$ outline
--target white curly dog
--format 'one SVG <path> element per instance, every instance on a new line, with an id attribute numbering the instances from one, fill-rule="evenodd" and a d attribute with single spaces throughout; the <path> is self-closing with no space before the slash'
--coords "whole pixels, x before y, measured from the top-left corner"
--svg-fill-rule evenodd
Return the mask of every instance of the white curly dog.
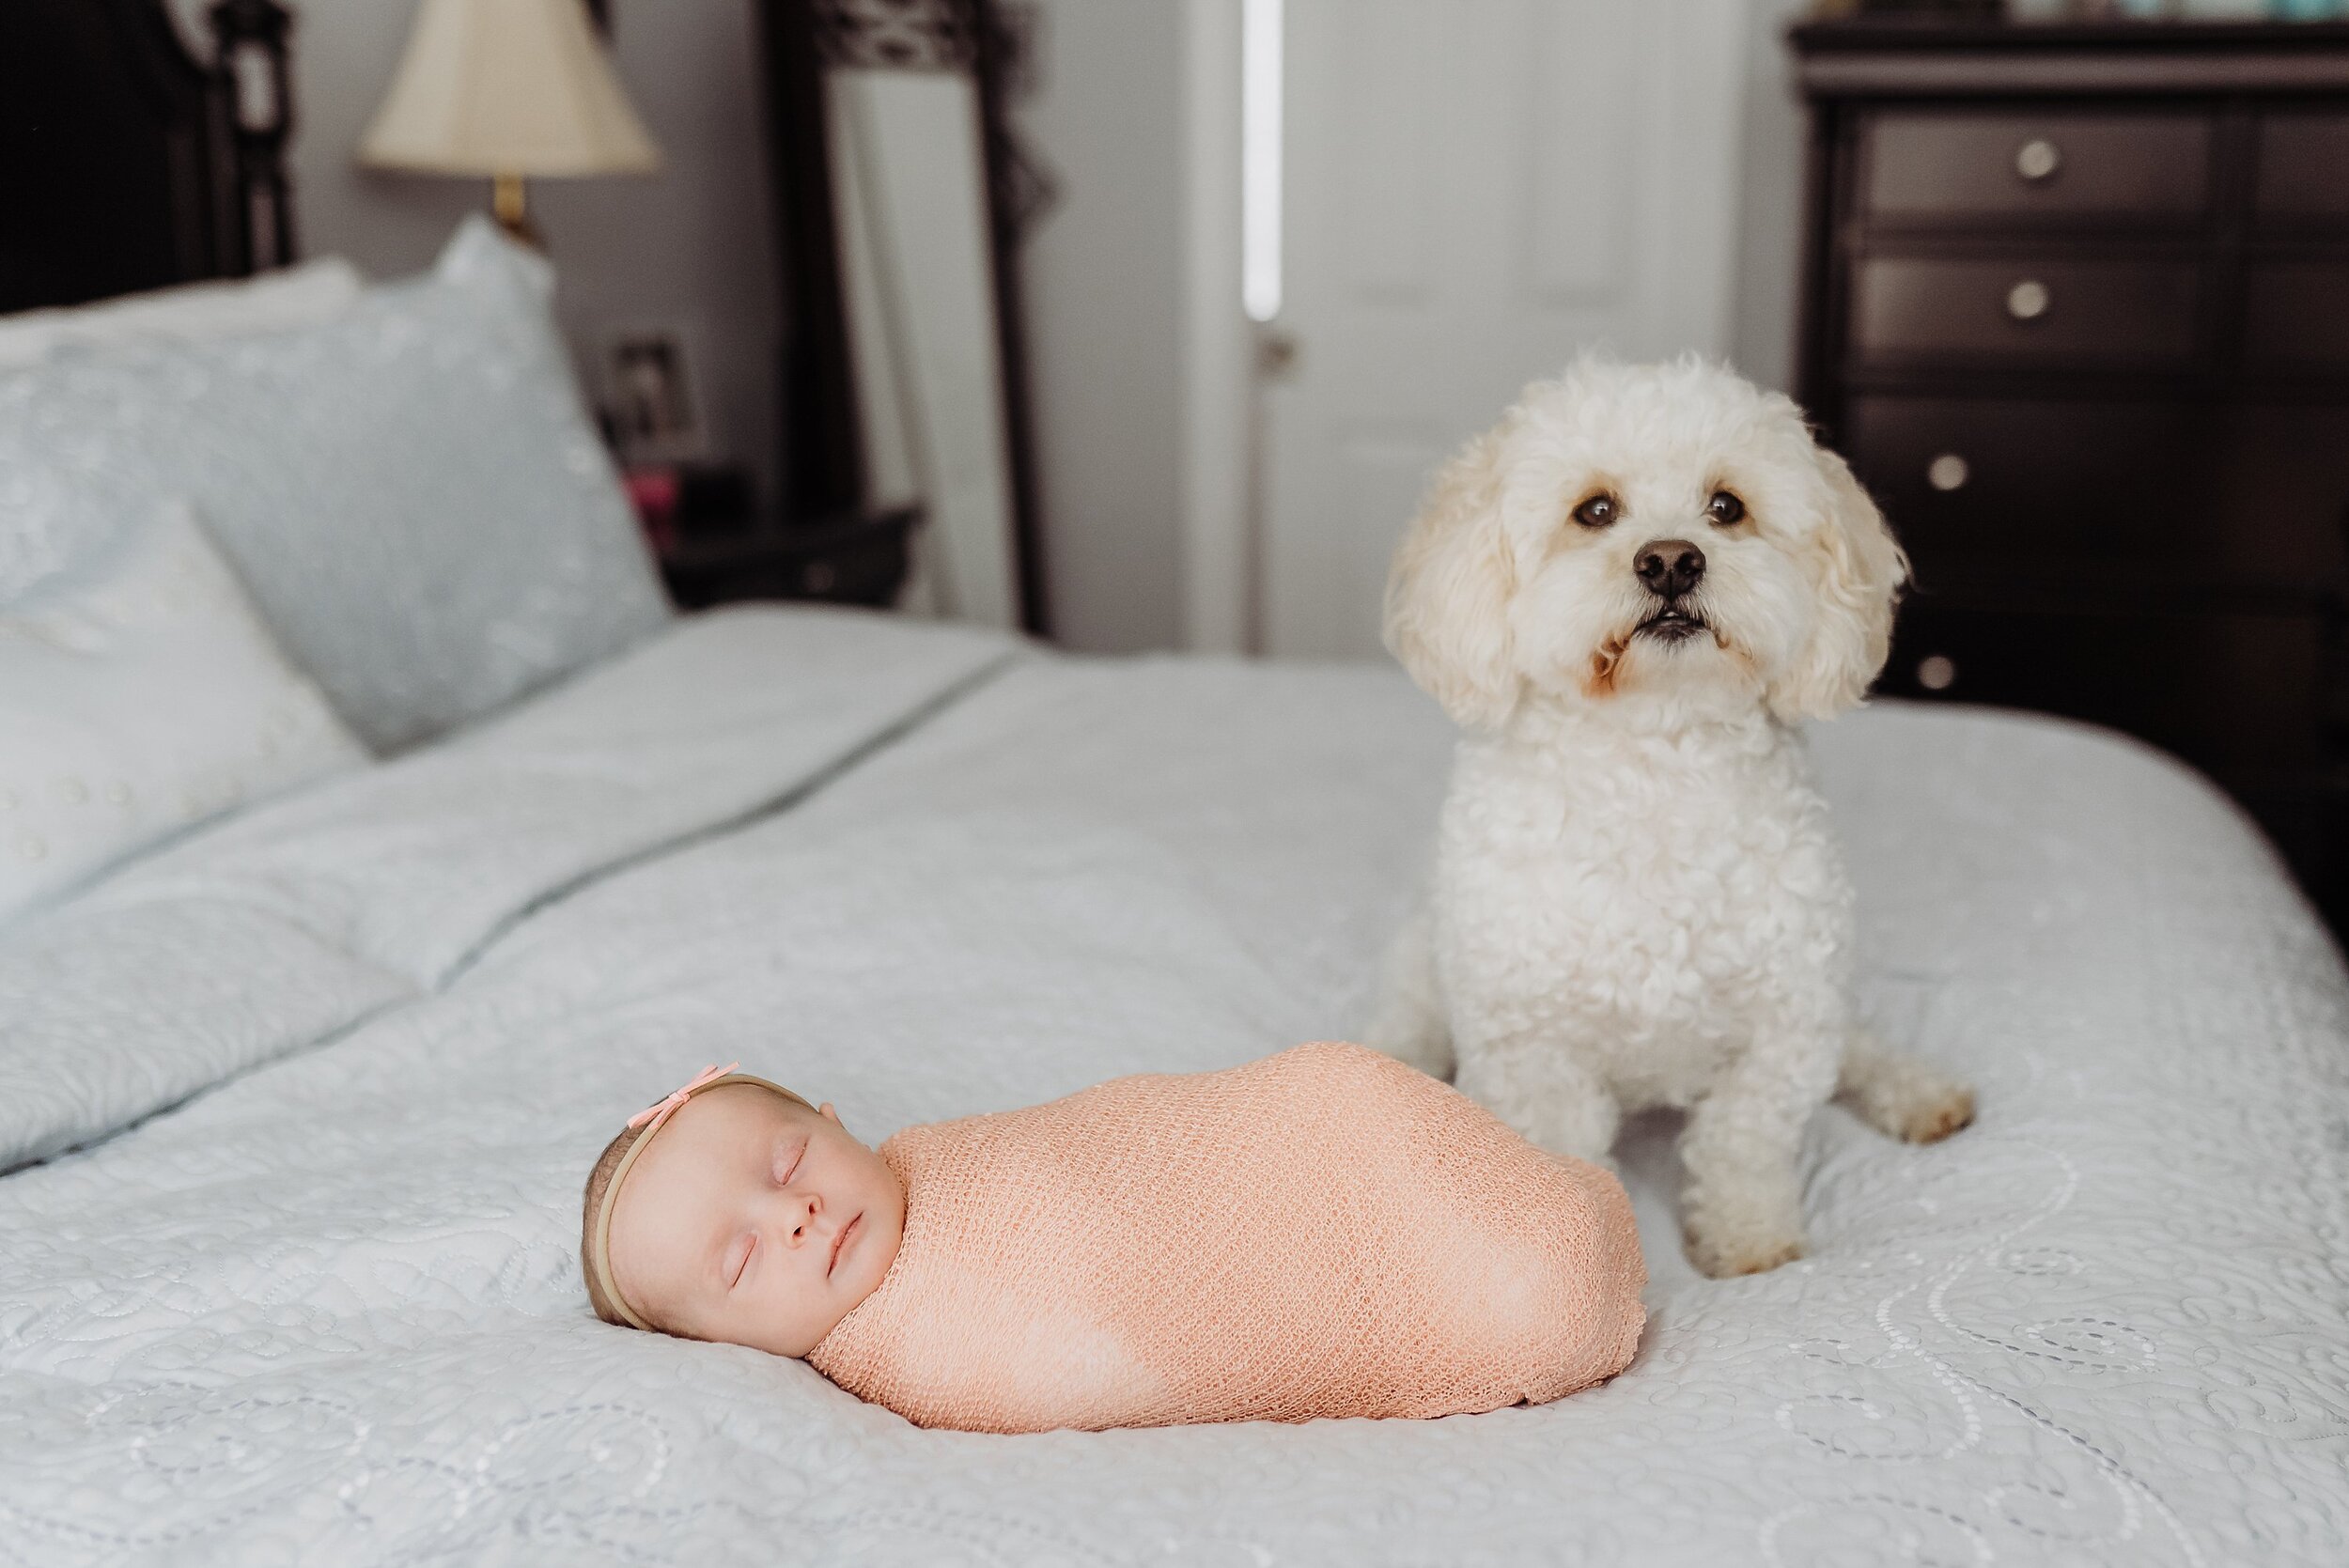
<path id="1" fill-rule="evenodd" d="M 1797 1157 L 1806 1121 L 1836 1091 L 1883 1133 L 1930 1142 L 1971 1121 L 1968 1088 L 1876 1044 L 1857 1022 L 1849 995 L 1854 899 L 1796 726 L 1855 706 L 1883 662 L 1906 559 L 1841 458 L 1817 446 L 1794 403 L 1699 361 L 1635 366 L 1587 357 L 1523 400 L 1443 468 L 1395 555 L 1386 599 L 1387 644 L 1464 730 L 1440 818 L 1431 897 L 1396 939 L 1374 1044 L 1457 1085 L 1548 1150 L 1605 1161 L 1626 1110 L 1684 1107 L 1682 1224 L 1690 1262 L 1715 1278 L 1771 1269 L 1805 1250 Z"/>

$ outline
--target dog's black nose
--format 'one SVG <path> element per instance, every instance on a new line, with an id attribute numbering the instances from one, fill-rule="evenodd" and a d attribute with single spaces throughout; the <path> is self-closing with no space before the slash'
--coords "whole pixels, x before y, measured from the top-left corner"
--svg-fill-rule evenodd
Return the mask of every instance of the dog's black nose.
<path id="1" fill-rule="evenodd" d="M 1701 550 L 1689 541 L 1676 539 L 1656 540 L 1641 549 L 1635 560 L 1635 573 L 1650 591 L 1667 601 L 1674 600 L 1694 588 L 1703 578 L 1706 561 Z"/>

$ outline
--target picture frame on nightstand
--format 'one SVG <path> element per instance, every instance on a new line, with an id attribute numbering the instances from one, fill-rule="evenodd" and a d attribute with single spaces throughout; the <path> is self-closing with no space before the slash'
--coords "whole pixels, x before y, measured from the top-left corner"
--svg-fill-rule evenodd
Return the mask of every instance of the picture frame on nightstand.
<path id="1" fill-rule="evenodd" d="M 610 443 L 624 466 L 685 462 L 708 457 L 710 443 L 687 331 L 676 325 L 631 325 L 610 328 L 599 335 L 597 353 L 598 413 Z"/>

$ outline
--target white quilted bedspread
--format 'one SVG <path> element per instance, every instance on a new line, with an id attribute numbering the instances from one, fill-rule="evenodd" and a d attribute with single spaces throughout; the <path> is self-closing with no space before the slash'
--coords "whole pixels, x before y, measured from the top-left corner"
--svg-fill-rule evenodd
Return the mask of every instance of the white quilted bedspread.
<path id="1" fill-rule="evenodd" d="M 588 1161 L 622 1117 L 707 1062 L 730 1060 L 836 1101 L 857 1131 L 1042 1099 L 1123 1071 L 1213 1068 L 1360 1026 L 1379 952 L 1418 875 L 1449 740 L 1433 710 L 1389 671 L 999 659 L 1003 644 L 774 613 L 666 703 L 569 688 L 565 767 L 514 769 L 548 735 L 522 715 L 399 768 L 449 770 L 428 788 L 380 769 L 206 834 L 0 943 L 0 1130 L 20 1152 L 55 1146 L 218 1084 L 89 1148 L 0 1177 L 0 1562 L 1209 1564 L 2334 1563 L 2349 1560 L 2349 1000 L 2336 955 L 2256 838 L 2204 784 L 2129 744 L 2037 721 L 1885 707 L 1822 730 L 1816 745 L 1863 892 L 1865 1002 L 1889 1035 L 1974 1076 L 1981 1123 L 1937 1149 L 1896 1148 L 1828 1111 L 1809 1152 L 1814 1257 L 1750 1281 L 1697 1281 L 1676 1259 L 1666 1128 L 1647 1126 L 1628 1160 L 1656 1272 L 1651 1329 L 1629 1373 L 1556 1405 L 1423 1423 L 1325 1422 L 1006 1438 L 916 1431 L 787 1360 L 611 1329 L 589 1317 L 576 1270 L 577 1201 Z M 170 1083 L 156 1007 L 213 1006 Z M 561 779 L 635 781 L 576 809 L 522 809 Z M 48 1080 L 84 1089 L 28 1110 Z"/>
<path id="2" fill-rule="evenodd" d="M 896 627 L 862 614 L 736 611 L 705 615 L 474 732 L 324 788 L 271 802 L 132 864 L 50 915 L 0 932 L 0 1171 L 118 1126 L 270 1057 L 321 1040 L 381 1008 L 442 985 L 501 927 L 574 885 L 690 835 L 782 803 L 1011 655 L 1002 638 L 944 627 Z"/>

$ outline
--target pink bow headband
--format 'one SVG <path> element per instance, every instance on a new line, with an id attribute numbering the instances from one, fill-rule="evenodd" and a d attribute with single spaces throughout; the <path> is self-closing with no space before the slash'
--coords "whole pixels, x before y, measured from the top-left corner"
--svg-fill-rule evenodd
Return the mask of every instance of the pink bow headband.
<path id="1" fill-rule="evenodd" d="M 740 1064 L 738 1060 L 722 1069 L 713 1064 L 708 1065 L 685 1084 L 656 1103 L 632 1116 L 626 1125 L 630 1129 L 649 1125 L 650 1130 L 656 1130 L 698 1090 L 708 1086 L 723 1077 L 736 1073 Z"/>
<path id="2" fill-rule="evenodd" d="M 796 1093 L 766 1079 L 738 1072 L 739 1061 L 722 1068 L 710 1063 L 682 1086 L 628 1119 L 628 1129 L 643 1129 L 622 1156 L 604 1189 L 587 1242 L 587 1263 L 607 1299 L 630 1327 L 650 1330 L 653 1327 L 628 1302 L 620 1291 L 611 1266 L 609 1252 L 610 1222 L 619 1190 L 636 1160 L 669 1119 L 695 1094 L 719 1086 L 739 1083 L 760 1086 L 812 1110 L 816 1109 Z"/>

